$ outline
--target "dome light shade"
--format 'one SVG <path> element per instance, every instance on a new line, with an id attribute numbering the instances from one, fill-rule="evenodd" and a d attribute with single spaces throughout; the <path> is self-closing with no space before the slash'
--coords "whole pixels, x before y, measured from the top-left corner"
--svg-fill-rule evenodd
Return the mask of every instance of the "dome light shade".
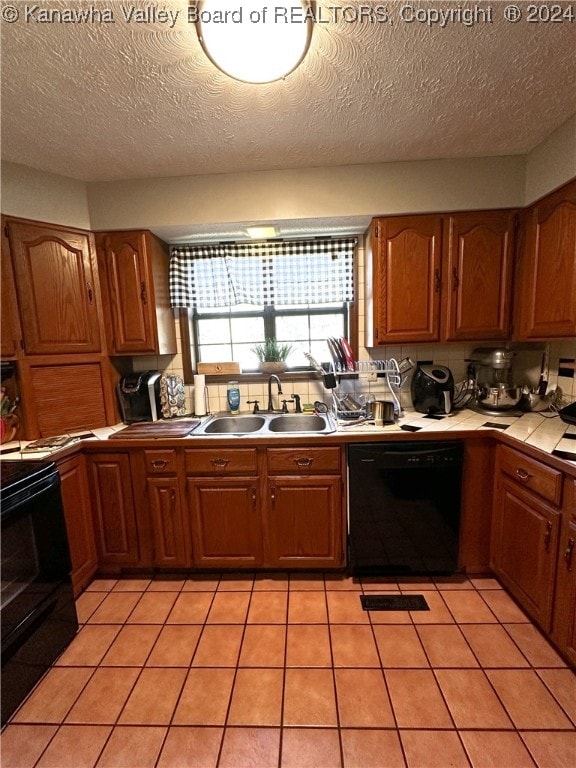
<path id="1" fill-rule="evenodd" d="M 206 54 L 219 69 L 234 79 L 250 83 L 267 83 L 283 78 L 299 65 L 307 53 L 311 39 L 313 23 L 313 11 L 309 3 L 304 0 L 292 0 L 284 5 L 264 3 L 260 0 L 248 0 L 237 4 L 224 0 L 204 0 L 191 5 L 189 19 L 195 22 L 199 39 Z"/>

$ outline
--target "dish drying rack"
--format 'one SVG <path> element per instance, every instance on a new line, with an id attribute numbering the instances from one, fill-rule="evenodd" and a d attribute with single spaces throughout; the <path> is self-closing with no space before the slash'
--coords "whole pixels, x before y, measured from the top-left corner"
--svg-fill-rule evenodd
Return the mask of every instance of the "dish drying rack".
<path id="1" fill-rule="evenodd" d="M 394 388 L 400 388 L 404 382 L 408 371 L 412 368 L 411 364 L 403 373 L 396 359 L 392 358 L 388 360 L 357 362 L 359 378 L 368 378 L 382 374 L 394 404 L 394 410 L 397 415 L 401 414 L 403 410 Z M 349 394 L 342 396 L 336 394 L 337 387 L 332 389 L 333 407 L 338 419 L 352 421 L 365 420 L 367 417 L 366 402 L 359 403 Z"/>

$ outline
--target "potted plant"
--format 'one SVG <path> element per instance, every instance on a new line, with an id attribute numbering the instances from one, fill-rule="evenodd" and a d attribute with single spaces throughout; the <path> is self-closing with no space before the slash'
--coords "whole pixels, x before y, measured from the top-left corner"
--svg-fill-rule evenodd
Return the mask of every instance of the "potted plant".
<path id="1" fill-rule="evenodd" d="M 264 344 L 257 344 L 250 350 L 255 353 L 259 361 L 259 370 L 266 373 L 278 373 L 286 370 L 286 359 L 293 348 L 291 344 L 285 343 L 280 343 L 276 340 L 271 338 L 266 338 Z"/>

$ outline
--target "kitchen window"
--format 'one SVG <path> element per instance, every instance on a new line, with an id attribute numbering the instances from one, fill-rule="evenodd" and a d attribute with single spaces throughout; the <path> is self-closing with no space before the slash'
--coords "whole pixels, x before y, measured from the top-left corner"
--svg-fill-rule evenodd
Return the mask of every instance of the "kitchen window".
<path id="1" fill-rule="evenodd" d="M 269 338 L 294 345 L 287 362 L 289 369 L 309 368 L 302 352 L 309 351 L 321 360 L 326 358 L 325 339 L 329 336 L 350 336 L 349 308 L 354 297 L 353 281 L 355 238 L 319 238 L 305 241 L 267 241 L 263 243 L 230 243 L 199 246 L 172 246 L 170 280 L 172 306 L 181 309 L 188 322 L 189 338 L 183 333 L 183 346 L 190 346 L 194 360 L 204 362 L 220 362 L 232 360 L 241 364 L 243 371 L 256 370 L 258 361 L 251 348 Z"/>

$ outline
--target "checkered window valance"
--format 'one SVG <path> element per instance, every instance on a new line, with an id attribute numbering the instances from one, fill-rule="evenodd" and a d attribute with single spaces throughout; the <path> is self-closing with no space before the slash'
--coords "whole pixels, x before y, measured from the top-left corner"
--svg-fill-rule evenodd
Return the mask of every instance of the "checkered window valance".
<path id="1" fill-rule="evenodd" d="M 230 243 L 172 246 L 170 264 L 170 285 L 171 303 L 173 307 L 207 309 L 245 304 L 262 305 L 293 305 L 333 303 L 354 300 L 353 274 L 353 257 L 357 238 L 350 238 L 279 241 L 270 241 L 258 243 Z"/>

